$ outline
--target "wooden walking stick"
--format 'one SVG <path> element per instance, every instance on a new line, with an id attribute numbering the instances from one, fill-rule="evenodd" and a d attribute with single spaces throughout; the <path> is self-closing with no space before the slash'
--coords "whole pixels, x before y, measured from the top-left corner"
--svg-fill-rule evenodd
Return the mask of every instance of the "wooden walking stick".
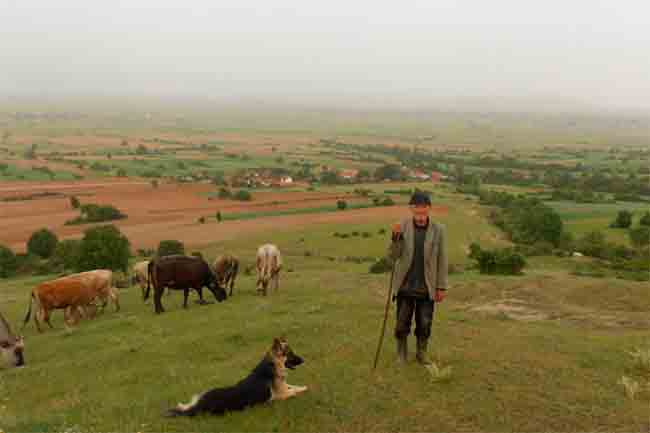
<path id="1" fill-rule="evenodd" d="M 373 371 L 376 369 L 377 365 L 383 342 L 387 320 L 390 307 L 391 300 L 392 294 L 392 285 L 395 269 L 395 261 L 392 266 L 391 275 L 389 283 L 388 295 L 385 308 L 385 312 L 376 354 L 374 361 L 373 367 Z"/>

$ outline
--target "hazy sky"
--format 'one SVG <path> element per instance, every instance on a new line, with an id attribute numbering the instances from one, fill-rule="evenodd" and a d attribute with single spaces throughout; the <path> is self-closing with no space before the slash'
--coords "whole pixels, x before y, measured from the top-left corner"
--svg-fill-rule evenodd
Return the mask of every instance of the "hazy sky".
<path id="1" fill-rule="evenodd" d="M 338 104 L 422 106 L 474 97 L 497 105 L 504 100 L 523 101 L 576 102 L 602 107 L 650 110 L 650 1 L 546 0 L 429 0 L 425 1 L 253 0 L 220 1 L 208 0 L 130 0 L 126 1 L 0 0 L 0 95 L 142 95 L 198 97 L 216 99 L 264 99 L 282 102 L 305 101 Z"/>

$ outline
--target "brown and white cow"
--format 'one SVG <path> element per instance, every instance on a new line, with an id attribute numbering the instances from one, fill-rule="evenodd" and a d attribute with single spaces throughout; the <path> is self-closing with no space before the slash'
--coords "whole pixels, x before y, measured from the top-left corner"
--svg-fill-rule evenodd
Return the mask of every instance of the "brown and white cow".
<path id="1" fill-rule="evenodd" d="M 4 365 L 11 367 L 19 367 L 24 366 L 25 362 L 23 353 L 24 349 L 24 344 L 22 336 L 16 336 L 12 331 L 8 323 L 0 312 L 0 358 L 4 361 Z"/>
<path id="2" fill-rule="evenodd" d="M 232 296 L 235 281 L 238 274 L 239 266 L 239 260 L 230 254 L 224 254 L 216 259 L 213 264 L 213 271 L 217 279 L 219 285 L 225 289 L 230 288 L 229 296 Z"/>
<path id="3" fill-rule="evenodd" d="M 259 247 L 257 253 L 256 265 L 257 271 L 257 292 L 266 296 L 269 283 L 271 283 L 271 287 L 273 291 L 277 291 L 279 287 L 279 276 L 282 266 L 282 258 L 279 249 L 274 244 L 266 244 Z"/>
<path id="4" fill-rule="evenodd" d="M 24 321 L 24 327 L 30 319 L 33 303 L 36 302 L 37 308 L 34 319 L 38 331 L 42 333 L 39 320 L 44 321 L 52 328 L 49 315 L 51 310 L 64 309 L 64 317 L 66 325 L 76 324 L 79 318 L 79 311 L 95 307 L 95 299 L 102 300 L 102 311 L 110 298 L 115 305 L 116 311 L 120 308 L 116 289 L 112 285 L 112 270 L 95 270 L 76 274 L 49 281 L 42 282 L 32 290 L 28 311 Z"/>

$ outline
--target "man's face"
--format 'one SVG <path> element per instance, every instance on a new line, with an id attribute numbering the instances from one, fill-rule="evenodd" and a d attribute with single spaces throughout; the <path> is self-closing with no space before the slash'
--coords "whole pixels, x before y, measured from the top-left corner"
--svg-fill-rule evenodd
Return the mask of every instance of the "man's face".
<path id="1" fill-rule="evenodd" d="M 431 206 L 429 205 L 411 205 L 409 207 L 414 218 L 419 219 L 423 219 L 427 217 L 428 217 Z"/>

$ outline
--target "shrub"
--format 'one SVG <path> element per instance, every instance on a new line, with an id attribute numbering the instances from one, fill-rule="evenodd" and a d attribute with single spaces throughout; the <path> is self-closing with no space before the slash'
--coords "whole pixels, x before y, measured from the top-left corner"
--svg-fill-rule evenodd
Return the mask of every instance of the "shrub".
<path id="1" fill-rule="evenodd" d="M 81 215 L 75 219 L 67 221 L 65 225 L 72 225 L 117 220 L 126 218 L 128 217 L 112 205 L 106 205 L 86 204 L 80 206 Z"/>
<path id="2" fill-rule="evenodd" d="M 7 278 L 13 276 L 15 273 L 18 265 L 16 257 L 13 251 L 9 248 L 3 245 L 0 245 L 0 278 Z"/>
<path id="3" fill-rule="evenodd" d="M 79 271 L 86 271 L 96 269 L 106 269 L 127 271 L 130 255 L 130 241 L 113 225 L 107 225 L 89 229 L 85 232 L 79 248 L 79 258 L 77 267 Z"/>
<path id="4" fill-rule="evenodd" d="M 359 236 L 359 232 L 357 231 L 353 231 L 352 233 L 351 231 L 351 236 L 355 237 Z"/>
<path id="5" fill-rule="evenodd" d="M 629 228 L 632 224 L 632 212 L 625 210 L 621 210 L 623 211 L 619 211 L 615 221 L 610 224 L 610 227 L 615 228 Z"/>
<path id="6" fill-rule="evenodd" d="M 643 226 L 647 226 L 650 227 L 650 212 L 646 212 L 640 219 L 639 224 Z"/>
<path id="7" fill-rule="evenodd" d="M 204 224 L 206 222 L 205 217 L 201 216 L 202 217 L 199 217 L 198 221 L 200 224 Z"/>
<path id="8" fill-rule="evenodd" d="M 526 265 L 526 261 L 523 255 L 519 254 L 512 248 L 502 248 L 504 249 L 486 250 L 480 249 L 477 253 L 478 257 L 474 259 L 478 262 L 480 273 L 485 274 L 514 275 L 518 275 Z"/>
<path id="9" fill-rule="evenodd" d="M 236 200 L 245 201 L 250 201 L 252 200 L 252 196 L 249 191 L 244 190 L 240 190 L 232 197 Z"/>
<path id="10" fill-rule="evenodd" d="M 388 197 L 386 197 L 381 201 L 381 205 L 384 206 L 391 206 L 395 205 L 395 203 L 392 198 Z"/>
<path id="11" fill-rule="evenodd" d="M 347 207 L 348 206 L 346 201 L 342 200 L 338 200 L 337 203 L 337 208 L 340 210 L 345 210 Z"/>
<path id="12" fill-rule="evenodd" d="M 226 188 L 223 187 L 219 189 L 218 193 L 218 197 L 221 199 L 230 199 L 232 196 L 232 194 L 230 190 Z"/>
<path id="13" fill-rule="evenodd" d="M 80 203 L 79 199 L 75 196 L 71 196 L 70 198 L 70 202 L 71 206 L 73 209 L 77 209 L 80 207 Z"/>
<path id="14" fill-rule="evenodd" d="M 34 254 L 43 258 L 47 258 L 51 257 L 58 243 L 58 239 L 54 233 L 47 229 L 43 228 L 33 233 L 27 243 L 27 249 L 29 253 Z"/>
<path id="15" fill-rule="evenodd" d="M 381 228 L 378 232 L 378 234 L 382 235 L 385 234 L 386 234 L 386 230 L 385 228 Z"/>
<path id="16" fill-rule="evenodd" d="M 598 231 L 593 231 L 586 234 L 576 242 L 576 250 L 588 256 L 601 258 L 605 256 L 604 255 L 606 247 L 605 237 L 603 233 Z"/>
<path id="17" fill-rule="evenodd" d="M 640 226 L 629 231 L 628 235 L 633 246 L 638 249 L 641 249 L 650 245 L 650 226 Z"/>
<path id="18" fill-rule="evenodd" d="M 371 237 L 371 233 L 367 232 L 362 232 L 361 235 L 363 238 L 369 238 Z"/>
<path id="19" fill-rule="evenodd" d="M 176 240 L 162 240 L 159 244 L 157 253 L 158 257 L 161 257 L 171 255 L 177 255 L 177 254 L 181 255 L 185 254 L 184 244 L 180 241 Z"/>
<path id="20" fill-rule="evenodd" d="M 392 269 L 392 264 L 390 260 L 386 257 L 382 257 L 370 266 L 369 271 L 371 273 L 377 274 L 390 272 Z"/>

